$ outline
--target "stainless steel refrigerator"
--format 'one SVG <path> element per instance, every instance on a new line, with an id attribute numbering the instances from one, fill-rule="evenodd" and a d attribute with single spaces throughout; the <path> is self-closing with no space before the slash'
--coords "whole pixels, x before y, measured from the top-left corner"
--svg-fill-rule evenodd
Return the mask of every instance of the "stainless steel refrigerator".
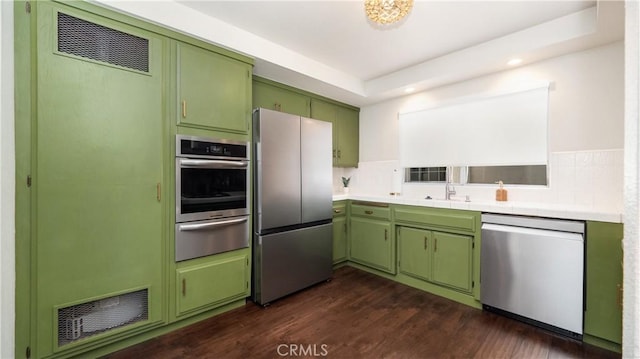
<path id="1" fill-rule="evenodd" d="M 332 274 L 332 128 L 331 123 L 260 108 L 253 112 L 254 184 L 253 302 L 265 305 L 277 299 L 330 278 Z"/>

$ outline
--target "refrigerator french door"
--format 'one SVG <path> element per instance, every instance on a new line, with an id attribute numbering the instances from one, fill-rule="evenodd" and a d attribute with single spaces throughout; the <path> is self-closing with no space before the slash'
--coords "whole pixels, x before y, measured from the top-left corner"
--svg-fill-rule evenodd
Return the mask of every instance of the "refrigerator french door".
<path id="1" fill-rule="evenodd" d="M 258 109 L 254 111 L 253 126 L 255 159 L 254 252 L 253 300 L 259 304 L 267 304 L 274 300 L 328 279 L 332 276 L 332 123 L 325 122 L 265 109 Z"/>

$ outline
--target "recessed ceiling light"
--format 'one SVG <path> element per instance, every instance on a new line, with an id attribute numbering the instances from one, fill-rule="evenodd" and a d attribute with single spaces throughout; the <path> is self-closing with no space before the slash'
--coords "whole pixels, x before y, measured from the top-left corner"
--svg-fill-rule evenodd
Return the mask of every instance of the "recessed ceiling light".
<path id="1" fill-rule="evenodd" d="M 404 90 L 406 94 L 407 93 L 411 93 L 415 91 L 415 88 L 411 87 L 410 87 L 408 88 L 407 88 Z"/>
<path id="2" fill-rule="evenodd" d="M 522 63 L 522 59 L 518 58 L 512 58 L 514 59 L 510 59 L 507 63 L 507 65 L 512 66 L 518 65 Z"/>

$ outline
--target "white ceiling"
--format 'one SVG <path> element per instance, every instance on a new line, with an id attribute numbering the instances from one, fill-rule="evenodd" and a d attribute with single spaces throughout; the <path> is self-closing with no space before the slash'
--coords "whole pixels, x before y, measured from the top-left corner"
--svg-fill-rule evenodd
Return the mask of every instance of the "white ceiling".
<path id="1" fill-rule="evenodd" d="M 416 1 L 410 15 L 400 23 L 389 27 L 374 26 L 364 15 L 363 0 L 339 1 L 221 1 L 187 0 L 137 1 L 140 5 L 131 5 L 136 1 L 98 0 L 108 5 L 246 54 L 255 58 L 255 74 L 358 106 L 374 103 L 404 94 L 404 89 L 410 85 L 419 91 L 507 69 L 506 61 L 513 56 L 522 57 L 525 64 L 623 39 L 624 31 L 624 1 L 508 1 Z"/>

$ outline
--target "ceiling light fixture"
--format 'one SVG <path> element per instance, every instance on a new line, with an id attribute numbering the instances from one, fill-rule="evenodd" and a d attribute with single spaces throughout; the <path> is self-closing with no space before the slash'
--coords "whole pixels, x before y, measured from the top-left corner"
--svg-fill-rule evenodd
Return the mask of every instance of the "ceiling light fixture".
<path id="1" fill-rule="evenodd" d="M 518 65 L 522 63 L 522 59 L 518 58 L 513 58 L 507 62 L 507 65 L 512 66 Z"/>
<path id="2" fill-rule="evenodd" d="M 413 4 L 413 0 L 365 0 L 365 13 L 370 20 L 376 23 L 384 25 L 395 23 L 402 19 L 411 11 Z"/>

